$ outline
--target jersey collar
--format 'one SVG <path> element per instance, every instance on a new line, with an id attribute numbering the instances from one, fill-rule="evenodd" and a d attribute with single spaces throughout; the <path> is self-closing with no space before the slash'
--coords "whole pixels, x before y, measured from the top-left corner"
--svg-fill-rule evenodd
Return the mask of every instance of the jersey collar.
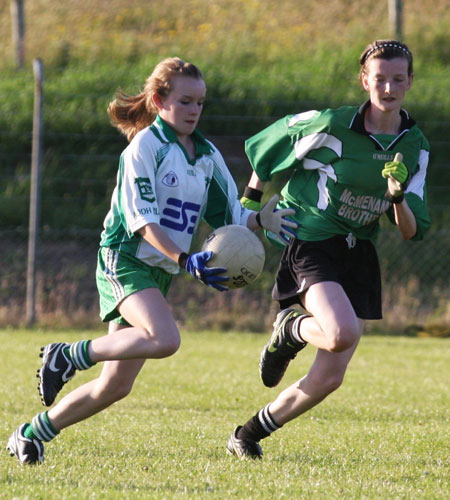
<path id="1" fill-rule="evenodd" d="M 173 128 L 158 115 L 157 116 L 153 124 L 154 126 L 155 132 L 158 131 L 158 136 L 162 142 L 171 143 L 175 143 L 179 144 L 184 151 L 184 148 L 179 141 Z M 196 158 L 199 158 L 205 154 L 210 154 L 214 151 L 211 145 L 197 129 L 195 129 L 191 136 L 195 145 L 196 154 Z"/>
<path id="2" fill-rule="evenodd" d="M 370 100 L 366 100 L 359 108 L 353 117 L 349 128 L 361 134 L 370 135 L 366 130 L 364 124 L 364 120 L 365 112 L 370 105 Z M 400 110 L 401 120 L 401 127 L 400 125 L 401 132 L 408 130 L 416 124 L 415 120 L 410 117 L 406 110 L 402 109 Z"/>
<path id="3" fill-rule="evenodd" d="M 365 128 L 364 123 L 364 118 L 365 112 L 370 105 L 370 100 L 366 100 L 359 108 L 353 117 L 350 124 L 349 128 L 358 133 L 368 136 L 376 145 L 379 150 L 392 149 L 405 133 L 409 131 L 416 123 L 409 115 L 406 110 L 402 109 L 400 111 L 401 121 L 400 132 L 395 139 L 391 142 L 387 148 L 386 148 L 378 141 L 374 135 L 369 133 Z"/>

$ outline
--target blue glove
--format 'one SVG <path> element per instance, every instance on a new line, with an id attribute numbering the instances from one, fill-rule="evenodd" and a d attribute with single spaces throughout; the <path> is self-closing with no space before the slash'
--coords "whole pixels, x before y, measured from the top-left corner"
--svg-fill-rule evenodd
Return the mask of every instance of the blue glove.
<path id="1" fill-rule="evenodd" d="M 227 291 L 228 287 L 221 285 L 220 282 L 228 281 L 229 277 L 221 275 L 219 274 L 226 272 L 227 268 L 217 267 L 207 267 L 206 264 L 211 258 L 213 254 L 212 250 L 190 254 L 182 253 L 179 258 L 178 262 L 181 268 L 182 267 L 195 278 L 204 284 L 220 291 Z"/>

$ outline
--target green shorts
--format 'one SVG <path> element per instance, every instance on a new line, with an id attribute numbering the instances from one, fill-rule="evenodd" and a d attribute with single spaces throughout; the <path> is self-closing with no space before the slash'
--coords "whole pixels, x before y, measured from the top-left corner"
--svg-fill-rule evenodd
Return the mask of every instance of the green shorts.
<path id="1" fill-rule="evenodd" d="M 173 276 L 162 269 L 155 267 L 150 267 L 138 259 L 125 253 L 105 247 L 101 247 L 98 253 L 97 267 L 96 272 L 96 279 L 100 300 L 100 316 L 103 322 L 108 322 L 113 321 L 120 324 L 129 325 L 126 321 L 120 314 L 117 308 L 124 298 L 134 293 L 147 288 L 158 288 L 165 297 L 167 295 Z"/>

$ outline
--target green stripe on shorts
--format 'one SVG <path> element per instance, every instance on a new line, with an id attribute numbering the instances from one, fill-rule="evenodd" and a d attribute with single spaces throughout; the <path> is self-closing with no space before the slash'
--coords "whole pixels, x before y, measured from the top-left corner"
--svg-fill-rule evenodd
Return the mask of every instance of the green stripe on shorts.
<path id="1" fill-rule="evenodd" d="M 98 253 L 96 276 L 97 286 L 100 298 L 100 316 L 103 322 L 113 321 L 122 324 L 128 324 L 120 314 L 117 308 L 124 298 L 134 293 L 147 288 L 158 288 L 165 298 L 167 294 L 172 280 L 172 275 L 162 269 L 155 267 L 150 267 L 138 259 L 125 253 L 105 247 L 101 247 Z"/>

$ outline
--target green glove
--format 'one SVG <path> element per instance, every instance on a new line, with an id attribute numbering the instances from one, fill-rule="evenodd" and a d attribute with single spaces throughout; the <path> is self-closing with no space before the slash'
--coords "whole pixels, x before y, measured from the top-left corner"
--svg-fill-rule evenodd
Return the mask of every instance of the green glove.
<path id="1" fill-rule="evenodd" d="M 403 201 L 404 197 L 404 192 L 409 182 L 409 172 L 406 166 L 402 161 L 394 161 L 385 163 L 384 169 L 382 171 L 382 176 L 388 179 L 388 188 L 385 194 L 385 198 L 392 203 L 399 203 Z"/>
<path id="2" fill-rule="evenodd" d="M 398 161 L 386 162 L 384 168 L 382 171 L 382 177 L 387 178 L 392 177 L 402 184 L 407 180 L 409 174 L 408 170 L 406 166 L 403 162 Z"/>

